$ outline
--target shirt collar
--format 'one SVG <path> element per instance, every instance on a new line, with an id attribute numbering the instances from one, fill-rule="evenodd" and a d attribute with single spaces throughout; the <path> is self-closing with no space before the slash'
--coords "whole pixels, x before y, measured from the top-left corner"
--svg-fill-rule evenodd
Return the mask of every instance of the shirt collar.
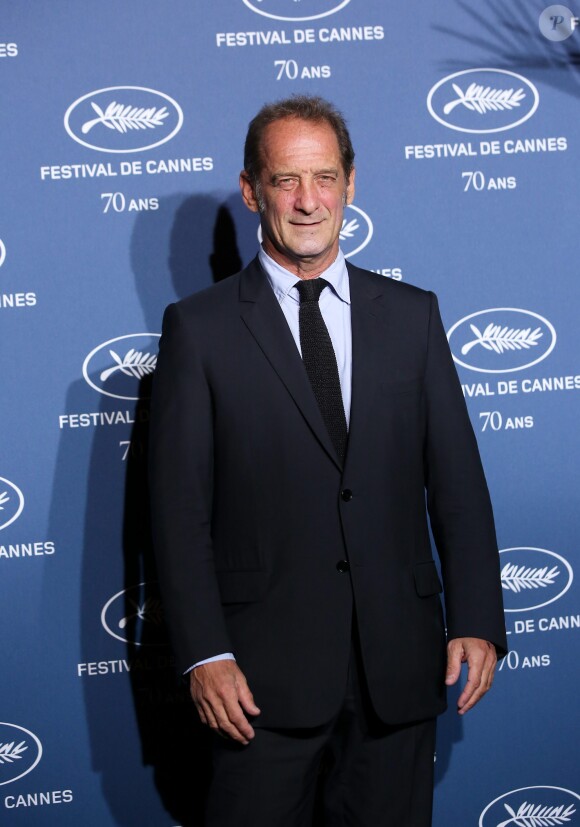
<path id="1" fill-rule="evenodd" d="M 295 287 L 298 277 L 284 268 L 270 257 L 261 246 L 258 255 L 260 263 L 265 271 L 269 282 L 279 302 L 282 303 L 288 295 L 296 302 L 300 301 L 298 292 Z M 320 274 L 331 286 L 336 295 L 345 303 L 350 304 L 350 294 L 348 274 L 345 258 L 340 248 L 337 257 L 331 265 Z"/>

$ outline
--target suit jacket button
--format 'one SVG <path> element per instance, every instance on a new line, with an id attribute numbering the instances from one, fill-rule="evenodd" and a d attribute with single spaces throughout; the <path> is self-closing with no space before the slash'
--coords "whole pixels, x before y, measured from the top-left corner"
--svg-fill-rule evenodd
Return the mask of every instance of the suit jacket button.
<path id="1" fill-rule="evenodd" d="M 349 572 L 350 568 L 350 566 L 349 561 L 345 560 L 340 560 L 336 565 L 336 567 L 337 571 L 341 573 L 345 573 Z"/>
<path id="2" fill-rule="evenodd" d="M 347 502 L 351 500 L 353 495 L 351 490 L 349 489 L 343 489 L 341 492 L 341 497 L 344 502 Z"/>

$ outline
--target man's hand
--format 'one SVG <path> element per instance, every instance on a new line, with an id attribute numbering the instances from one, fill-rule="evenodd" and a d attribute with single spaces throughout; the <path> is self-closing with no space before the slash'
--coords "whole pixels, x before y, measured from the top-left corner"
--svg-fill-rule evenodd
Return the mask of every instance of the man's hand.
<path id="1" fill-rule="evenodd" d="M 445 683 L 449 686 L 455 684 L 460 676 L 462 662 L 468 662 L 468 675 L 466 684 L 457 702 L 458 712 L 462 716 L 479 701 L 492 685 L 497 657 L 495 647 L 487 641 L 477 638 L 466 638 L 450 639 L 447 649 L 448 656 L 446 678 Z"/>
<path id="2" fill-rule="evenodd" d="M 214 730 L 231 738 L 245 745 L 254 737 L 254 731 L 243 712 L 253 716 L 260 713 L 260 709 L 256 706 L 244 676 L 234 660 L 219 660 L 195 667 L 190 674 L 190 691 L 202 722 Z"/>

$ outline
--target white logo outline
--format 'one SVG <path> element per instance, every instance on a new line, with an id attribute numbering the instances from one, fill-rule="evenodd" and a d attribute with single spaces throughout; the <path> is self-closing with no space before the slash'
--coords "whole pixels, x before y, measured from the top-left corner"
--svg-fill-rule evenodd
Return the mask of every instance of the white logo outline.
<path id="1" fill-rule="evenodd" d="M 579 800 L 580 802 L 580 795 L 568 789 L 550 785 L 536 785 L 532 786 L 524 787 L 512 790 L 499 796 L 487 805 L 480 815 L 478 827 L 485 827 L 483 820 L 487 812 L 498 802 L 507 797 L 516 793 L 523 792 L 530 790 L 554 790 L 566 793 Z M 517 823 L 511 819 L 512 823 Z M 495 826 L 500 827 L 500 825 Z"/>
<path id="2" fill-rule="evenodd" d="M 165 93 L 147 87 L 133 86 L 111 86 L 92 91 L 75 100 L 67 109 L 64 116 L 64 126 L 69 136 L 78 143 L 86 147 L 100 152 L 113 153 L 130 153 L 146 151 L 161 145 L 172 139 L 180 130 L 183 124 L 184 116 L 181 107 L 175 100 Z M 104 92 L 115 92 L 120 90 L 133 90 L 149 93 L 162 98 L 170 103 L 175 110 L 178 117 L 177 124 L 172 131 L 162 139 L 149 145 L 126 149 L 120 149 L 108 148 L 89 143 L 76 135 L 70 126 L 70 117 L 75 108 L 87 100 Z M 93 120 L 103 122 L 106 113 L 102 112 L 100 116 Z M 144 126 L 137 129 L 148 128 Z M 159 111 L 156 116 L 159 117 Z"/>
<path id="3" fill-rule="evenodd" d="M 165 643 L 147 643 L 134 639 L 128 639 L 128 637 L 123 637 L 113 631 L 107 622 L 106 615 L 109 608 L 117 599 L 133 589 L 138 589 L 152 584 L 150 582 L 144 581 L 133 586 L 127 587 L 116 593 L 106 602 L 101 611 L 101 623 L 106 632 L 116 639 L 124 643 L 137 646 L 165 646 Z M 142 606 L 135 605 L 136 611 L 134 616 L 142 620 L 146 619 L 143 610 L 146 604 Z M 122 619 L 124 621 L 123 625 L 119 624 L 124 629 L 131 617 Z M 161 605 L 160 597 L 159 604 Z"/>
<path id="4" fill-rule="evenodd" d="M 320 19 L 336 13 L 341 10 L 349 4 L 351 0 L 341 0 L 336 8 L 315 15 L 299 17 L 293 16 L 289 17 L 278 15 L 264 11 L 255 7 L 250 0 L 243 0 L 244 4 L 253 12 L 271 19 L 294 22 L 306 21 Z"/>
<path id="5" fill-rule="evenodd" d="M 497 307 L 484 309 L 468 315 L 462 318 L 453 325 L 447 333 L 447 338 L 450 344 L 453 358 L 456 363 L 468 369 L 476 372 L 493 374 L 510 373 L 515 372 L 529 368 L 537 364 L 547 358 L 551 353 L 556 345 L 557 337 L 556 331 L 553 325 L 544 317 L 537 313 L 520 308 L 508 307 Z M 462 324 L 483 314 L 495 312 L 514 312 L 530 316 L 539 320 L 547 327 L 551 334 L 552 338 L 551 344 L 548 348 L 539 358 L 520 366 L 509 368 L 497 369 L 476 367 L 465 362 L 455 355 L 451 346 L 451 336 Z M 525 332 L 516 330 L 515 334 Z"/>
<path id="6" fill-rule="evenodd" d="M 574 572 L 571 565 L 563 556 L 544 548 L 523 546 L 525 547 L 512 547 L 499 550 L 499 554 L 517 551 L 531 551 L 549 555 L 559 561 L 564 567 L 568 574 L 568 580 L 566 586 L 553 597 L 546 601 L 531 606 L 527 606 L 519 608 L 504 608 L 505 613 L 518 613 L 530 611 L 541 608 L 559 600 L 570 588 L 574 579 Z M 548 582 L 529 582 L 528 587 L 531 586 L 532 590 L 545 585 L 552 585 Z M 502 576 L 502 589 L 505 578 Z M 502 575 L 505 568 L 505 567 L 500 570 Z M 528 579 L 533 576 L 533 571 Z M 558 572 L 553 576 L 557 576 Z M 545 573 L 550 575 L 550 572 Z"/>
<path id="7" fill-rule="evenodd" d="M 115 353 L 114 360 L 118 362 L 114 367 L 101 372 L 101 378 L 104 373 L 108 375 L 101 381 L 105 381 L 113 370 L 130 371 L 135 375 L 134 370 L 141 371 L 141 375 L 152 372 L 155 367 L 157 355 L 145 354 L 131 349 L 121 361 Z M 88 371 L 88 367 L 93 356 L 99 351 L 114 343 L 128 338 L 147 337 L 160 339 L 161 333 L 143 333 L 128 334 L 105 341 L 91 350 L 83 362 L 82 373 L 85 380 L 92 388 L 102 394 L 110 397 L 124 400 L 135 401 L 141 397 L 115 394 L 100 387 L 91 380 Z M 150 357 L 147 361 L 146 357 Z"/>
<path id="8" fill-rule="evenodd" d="M 0 484 L 5 484 L 15 491 L 19 501 L 19 506 L 15 513 L 6 523 L 0 524 L 0 530 L 3 530 L 17 520 L 20 516 L 24 508 L 25 501 L 23 493 L 17 485 L 6 478 L 0 477 Z M 1 499 L 0 505 L 8 500 Z M 5 492 L 0 492 L 0 497 L 3 497 Z"/>
<path id="9" fill-rule="evenodd" d="M 539 105 L 539 93 L 534 84 L 522 75 L 506 70 L 487 67 L 464 70 L 448 75 L 436 83 L 429 91 L 426 103 L 429 114 L 438 122 L 448 128 L 458 131 L 473 134 L 487 134 L 505 131 L 520 125 L 533 116 Z M 507 125 L 490 129 L 476 129 L 458 126 L 445 120 L 436 113 L 432 103 L 433 96 L 437 90 L 450 80 L 478 72 L 491 72 L 509 76 L 515 78 L 531 90 L 533 97 L 533 105 L 527 114 L 515 122 Z M 512 108 L 519 105 L 520 98 L 516 101 L 514 97 L 517 91 L 512 90 L 513 94 L 509 101 L 501 99 L 502 90 L 482 89 L 480 99 L 484 109 L 488 111 L 493 110 L 499 106 L 499 108 Z M 493 92 L 498 92 L 498 99 L 493 99 Z M 484 92 L 488 92 L 487 97 Z"/>
<path id="10" fill-rule="evenodd" d="M 373 236 L 374 228 L 372 221 L 366 212 L 353 204 L 349 204 L 344 208 L 353 210 L 363 218 L 367 225 L 367 235 L 361 244 L 357 248 L 344 255 L 347 259 L 357 254 L 369 244 Z M 341 236 L 348 225 L 348 220 L 344 218 L 339 236 Z"/>
<path id="11" fill-rule="evenodd" d="M 38 750 L 38 754 L 34 762 L 29 768 L 19 775 L 5 781 L 0 781 L 0 786 L 16 781 L 28 774 L 36 767 L 42 758 L 43 750 L 42 744 L 39 738 L 31 731 L 19 725 L 7 722 L 0 722 L 0 727 L 5 726 L 14 728 L 20 730 L 30 736 L 36 744 Z"/>
<path id="12" fill-rule="evenodd" d="M 0 241 L 0 266 L 1 268 L 4 263 L 6 258 L 6 248 L 4 243 L 1 238 Z"/>

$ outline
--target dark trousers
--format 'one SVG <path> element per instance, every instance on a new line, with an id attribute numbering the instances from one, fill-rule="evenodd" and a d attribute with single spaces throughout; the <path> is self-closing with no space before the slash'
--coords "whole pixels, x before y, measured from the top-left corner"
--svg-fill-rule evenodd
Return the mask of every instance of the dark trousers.
<path id="1" fill-rule="evenodd" d="M 326 725 L 306 730 L 277 730 L 256 728 L 255 739 L 245 747 L 215 736 L 213 747 L 213 780 L 210 788 L 205 827 L 329 827 L 431 827 L 435 725 L 434 719 L 396 727 L 385 725 L 374 714 L 366 688 L 357 648 L 353 646 L 344 703 L 338 715 Z"/>

